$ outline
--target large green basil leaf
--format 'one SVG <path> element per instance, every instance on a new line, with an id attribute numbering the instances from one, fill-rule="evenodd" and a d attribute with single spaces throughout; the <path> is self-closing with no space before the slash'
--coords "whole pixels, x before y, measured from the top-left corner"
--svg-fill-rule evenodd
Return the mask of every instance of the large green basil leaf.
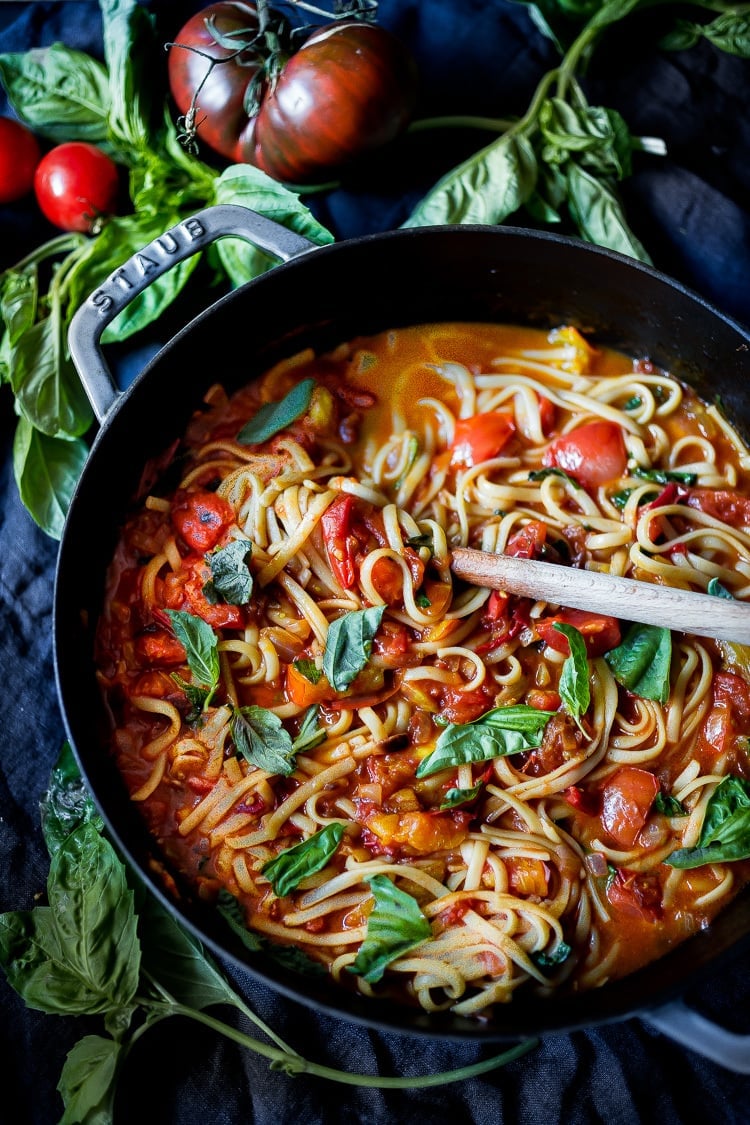
<path id="1" fill-rule="evenodd" d="M 567 165 L 568 205 L 571 215 L 582 237 L 588 241 L 648 263 L 652 261 L 643 246 L 628 226 L 621 203 L 610 186 L 576 163 L 572 161 Z"/>
<path id="2" fill-rule="evenodd" d="M 522 135 L 508 133 L 475 154 L 444 176 L 419 204 L 403 226 L 408 227 L 451 224 L 499 224 L 521 207 L 533 193 L 537 178 L 537 164 L 531 143 Z"/>
<path id="3" fill-rule="evenodd" d="M 291 735 L 284 727 L 280 718 L 273 712 L 265 708 L 253 705 L 244 707 L 234 713 L 231 722 L 231 733 L 237 752 L 251 764 L 271 774 L 279 774 L 287 777 L 294 771 L 296 754 L 293 747 Z"/>
<path id="4" fill-rule="evenodd" d="M 180 214 L 172 210 L 159 212 L 150 211 L 111 218 L 71 269 L 67 279 L 70 308 L 78 308 L 117 269 L 122 266 L 134 255 L 180 220 Z M 120 312 L 102 334 L 102 343 L 122 341 L 156 320 L 175 299 L 182 290 L 200 260 L 201 254 L 197 253 L 156 278 Z"/>
<path id="5" fill-rule="evenodd" d="M 111 845 L 99 833 L 92 822 L 84 822 L 70 834 L 52 858 L 47 885 L 48 906 L 0 915 L 0 961 L 12 986 L 21 995 L 28 1006 L 49 1013 L 69 1015 L 114 1013 L 128 1008 L 137 991 L 140 971 L 140 947 L 137 935 L 132 891 L 127 886 L 124 868 Z"/>
<path id="6" fill-rule="evenodd" d="M 349 612 L 331 622 L 328 633 L 323 661 L 323 672 L 336 691 L 345 691 L 368 662 L 372 651 L 372 642 L 382 620 L 386 607 L 382 605 Z"/>
<path id="7" fill-rule="evenodd" d="M 196 683 L 212 692 L 218 683 L 220 672 L 217 636 L 209 624 L 198 616 L 182 611 L 168 609 L 167 612 L 175 635 L 185 649 L 188 665 Z"/>
<path id="8" fill-rule="evenodd" d="M 670 685 L 670 672 L 672 649 L 671 631 L 664 627 L 635 623 L 631 623 L 620 645 L 605 654 L 605 659 L 617 681 L 636 695 L 663 703 L 668 700 Z"/>
<path id="9" fill-rule="evenodd" d="M 703 25 L 682 19 L 677 19 L 675 28 L 661 40 L 659 46 L 667 50 L 685 50 L 691 48 L 703 37 L 719 49 L 742 58 L 750 58 L 750 15 L 745 6 L 735 11 L 724 12 L 708 23 Z"/>
<path id="10" fill-rule="evenodd" d="M 51 857 L 55 855 L 67 838 L 80 824 L 91 821 L 99 832 L 103 826 L 103 821 L 94 804 L 79 771 L 69 743 L 65 742 L 51 773 L 47 789 L 40 802 L 43 834 Z"/>
<path id="11" fill-rule="evenodd" d="M 429 776 L 443 769 L 473 762 L 484 761 L 533 749 L 541 745 L 544 729 L 554 713 L 519 704 L 514 706 L 496 708 L 486 712 L 473 722 L 465 724 L 450 724 L 441 733 L 432 752 L 420 762 L 416 772 L 417 777 Z"/>
<path id="12" fill-rule="evenodd" d="M 50 437 L 74 438 L 86 433 L 93 420 L 93 414 L 76 370 L 68 354 L 64 323 L 58 307 L 54 305 L 48 316 L 27 329 L 10 350 L 11 366 L 11 385 L 18 408 L 34 427 Z"/>
<path id="13" fill-rule="evenodd" d="M 386 875 L 374 875 L 366 878 L 374 897 L 374 906 L 368 918 L 366 936 L 353 963 L 347 966 L 348 970 L 361 976 L 369 983 L 376 983 L 381 979 L 388 964 L 432 936 L 432 928 L 413 897 L 400 889 Z"/>
<path id="14" fill-rule="evenodd" d="M 280 432 L 306 412 L 309 407 L 316 381 L 310 377 L 297 383 L 279 402 L 270 402 L 262 405 L 256 413 L 243 427 L 237 436 L 237 441 L 243 444 L 259 444 Z"/>
<path id="15" fill-rule="evenodd" d="M 68 440 L 48 437 L 36 429 L 22 416 L 18 422 L 14 439 L 13 454 L 14 474 L 21 501 L 37 524 L 52 538 L 60 539 L 72 495 L 85 463 L 89 451 L 82 439 Z"/>
<path id="16" fill-rule="evenodd" d="M 333 234 L 321 225 L 296 194 L 254 167 L 244 164 L 235 164 L 226 168 L 214 183 L 215 202 L 242 205 L 284 226 L 319 246 L 334 242 Z M 264 273 L 277 264 L 278 260 L 257 247 L 236 238 L 224 238 L 217 243 L 215 249 L 221 264 L 233 285 L 238 286 Z"/>
<path id="17" fill-rule="evenodd" d="M 284 850 L 263 866 L 261 872 L 270 880 L 275 894 L 279 897 L 283 897 L 295 889 L 303 879 L 323 869 L 335 853 L 344 835 L 344 826 L 339 823 L 330 823 L 309 838 Z"/>
<path id="18" fill-rule="evenodd" d="M 590 704 L 590 688 L 588 674 L 588 658 L 585 640 L 581 634 L 573 625 L 557 622 L 554 626 L 555 630 L 563 634 L 568 639 L 570 654 L 564 662 L 559 683 L 559 693 L 563 703 L 570 714 L 577 722 L 582 714 L 586 713 Z"/>
<path id="19" fill-rule="evenodd" d="M 750 783 L 737 777 L 728 776 L 721 781 L 714 791 L 708 803 L 699 840 L 696 847 L 676 850 L 664 862 L 682 870 L 712 863 L 736 861 L 750 857 Z"/>
<path id="20" fill-rule="evenodd" d="M 56 43 L 46 48 L 36 48 L 24 53 L 7 53 L 0 56 L 0 79 L 5 87 L 10 103 L 18 115 L 34 132 L 57 143 L 76 140 L 105 144 L 108 136 L 109 90 L 108 75 L 103 65 L 83 52 Z"/>
<path id="21" fill-rule="evenodd" d="M 164 73 L 164 55 L 156 41 L 154 30 L 154 16 L 134 0 L 100 0 L 104 51 L 109 78 L 110 104 L 108 123 L 111 137 L 127 149 L 138 152 L 149 147 L 152 140 L 151 116 L 153 111 L 151 101 L 155 86 L 154 77 Z"/>
<path id="22" fill-rule="evenodd" d="M 69 1052 L 65 1061 L 57 1087 L 66 1109 L 58 1125 L 106 1125 L 113 1120 L 113 1113 L 117 1076 L 123 1048 L 115 1039 L 94 1035 L 87 1035 L 77 1042 Z"/>

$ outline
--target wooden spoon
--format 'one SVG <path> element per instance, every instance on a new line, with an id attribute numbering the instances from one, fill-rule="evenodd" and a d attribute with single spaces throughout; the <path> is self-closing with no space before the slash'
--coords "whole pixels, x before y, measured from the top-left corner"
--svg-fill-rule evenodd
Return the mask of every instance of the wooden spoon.
<path id="1" fill-rule="evenodd" d="M 557 605 L 611 615 L 625 620 L 663 626 L 683 632 L 750 645 L 750 603 L 658 585 L 642 581 L 533 560 L 522 559 L 464 548 L 457 548 L 452 551 L 451 569 L 456 576 L 470 583 L 550 602 Z"/>

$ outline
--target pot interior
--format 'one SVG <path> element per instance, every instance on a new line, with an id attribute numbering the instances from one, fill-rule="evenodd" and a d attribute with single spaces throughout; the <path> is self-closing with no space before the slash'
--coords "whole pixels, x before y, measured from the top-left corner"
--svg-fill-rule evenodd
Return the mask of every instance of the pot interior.
<path id="1" fill-rule="evenodd" d="M 398 231 L 313 250 L 225 297 L 180 332 L 133 382 L 98 434 L 71 508 L 60 551 L 55 591 L 55 654 L 58 689 L 70 741 L 115 841 L 161 900 L 212 949 L 291 997 L 368 1025 L 431 1035 L 500 1039 L 620 1018 L 666 999 L 730 952 L 738 953 L 750 931 L 750 892 L 739 896 L 711 926 L 639 972 L 590 992 L 548 1000 L 523 999 L 501 1010 L 490 1025 L 371 1001 L 286 970 L 263 956 L 249 954 L 200 902 L 168 897 L 159 874 L 162 863 L 104 747 L 102 709 L 92 663 L 93 633 L 102 602 L 104 576 L 145 462 L 180 436 L 208 386 L 217 381 L 235 390 L 281 359 L 309 346 L 322 351 L 357 335 L 423 322 L 470 320 L 515 323 L 545 328 L 572 323 L 595 341 L 661 365 L 712 402 L 720 394 L 723 408 L 746 435 L 750 429 L 749 333 L 686 290 L 643 265 L 572 240 L 509 228 L 461 228 Z"/>

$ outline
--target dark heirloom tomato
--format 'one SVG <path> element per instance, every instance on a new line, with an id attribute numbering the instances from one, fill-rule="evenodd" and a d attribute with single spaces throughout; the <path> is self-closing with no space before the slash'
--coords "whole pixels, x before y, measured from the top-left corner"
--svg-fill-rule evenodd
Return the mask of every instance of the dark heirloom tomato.
<path id="1" fill-rule="evenodd" d="M 313 180 L 326 170 L 335 169 L 395 138 L 410 118 L 416 96 L 416 70 L 410 54 L 399 40 L 384 28 L 358 20 L 343 20 L 319 27 L 287 61 L 275 82 L 263 89 L 258 114 L 249 118 L 242 99 L 259 68 L 257 57 L 246 52 L 216 66 L 201 88 L 210 62 L 184 47 L 195 47 L 214 58 L 225 59 L 233 52 L 215 42 L 205 20 L 213 15 L 218 33 L 257 28 L 257 13 L 251 5 L 224 1 L 206 8 L 191 19 L 179 33 L 169 54 L 169 77 L 172 94 L 181 112 L 187 114 L 197 91 L 196 134 L 229 161 L 251 163 L 278 180 L 298 183 Z"/>

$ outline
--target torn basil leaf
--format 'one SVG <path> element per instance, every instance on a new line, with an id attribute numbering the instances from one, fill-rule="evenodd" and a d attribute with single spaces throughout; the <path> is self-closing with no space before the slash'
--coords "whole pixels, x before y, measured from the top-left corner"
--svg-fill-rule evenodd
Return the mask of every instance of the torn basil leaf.
<path id="1" fill-rule="evenodd" d="M 432 936 L 432 930 L 414 898 L 396 886 L 387 875 L 373 875 L 366 878 L 374 897 L 374 906 L 368 920 L 366 936 L 353 963 L 347 966 L 348 971 L 358 974 L 369 983 L 376 983 L 381 979 L 388 964 Z"/>
<path id="2" fill-rule="evenodd" d="M 323 672 L 336 691 L 345 691 L 367 663 L 372 651 L 372 641 L 380 625 L 386 606 L 382 605 L 349 612 L 330 623 L 323 663 Z"/>
<path id="3" fill-rule="evenodd" d="M 312 684 L 315 685 L 319 682 L 322 675 L 322 671 L 317 666 L 314 661 L 308 658 L 301 658 L 293 661 L 293 667 Z"/>
<path id="4" fill-rule="evenodd" d="M 211 626 L 200 617 L 186 612 L 167 609 L 167 613 L 175 636 L 185 648 L 188 665 L 197 684 L 207 689 L 211 696 L 218 684 L 220 673 L 217 636 Z"/>
<path id="5" fill-rule="evenodd" d="M 681 483 L 687 486 L 691 486 L 695 484 L 697 480 L 697 474 L 694 472 L 675 470 L 647 469 L 637 467 L 632 470 L 632 475 L 641 479 L 654 482 L 663 485 L 673 482 Z"/>
<path id="6" fill-rule="evenodd" d="M 298 733 L 292 744 L 292 749 L 295 754 L 312 750 L 326 740 L 327 732 L 325 728 L 318 725 L 319 705 L 312 705 L 305 713 Z"/>
<path id="7" fill-rule="evenodd" d="M 237 437 L 238 442 L 247 445 L 262 443 L 283 430 L 307 411 L 316 382 L 310 377 L 297 384 L 278 402 L 264 404 L 241 430 Z"/>
<path id="8" fill-rule="evenodd" d="M 183 692 L 191 705 L 191 710 L 186 716 L 186 722 L 194 722 L 202 713 L 207 704 L 211 694 L 209 689 L 190 683 L 177 673 L 172 671 L 171 677 L 176 684 Z"/>
<path id="9" fill-rule="evenodd" d="M 243 757 L 251 764 L 271 774 L 280 774 L 287 777 L 294 771 L 295 757 L 291 735 L 283 726 L 281 719 L 273 712 L 263 707 L 252 705 L 236 710 L 230 722 L 230 729 L 237 753 Z"/>
<path id="10" fill-rule="evenodd" d="M 675 850 L 664 862 L 676 868 L 687 869 L 718 862 L 730 862 L 750 857 L 750 783 L 737 777 L 727 776 L 719 783 L 708 802 L 701 833 L 696 847 Z"/>
<path id="11" fill-rule="evenodd" d="M 668 817 L 685 816 L 689 814 L 680 801 L 669 794 L 666 794 L 661 791 L 655 797 L 652 807 L 653 811 Z"/>
<path id="12" fill-rule="evenodd" d="M 713 596 L 717 596 L 729 600 L 735 600 L 731 592 L 724 586 L 720 583 L 718 579 L 714 577 L 709 582 L 707 588 L 707 593 Z"/>
<path id="13" fill-rule="evenodd" d="M 465 789 L 454 787 L 447 790 L 439 807 L 441 811 L 454 808 L 461 805 L 466 804 L 476 799 L 483 787 L 484 781 L 480 779 L 476 784 L 469 788 Z"/>
<path id="14" fill-rule="evenodd" d="M 582 485 L 572 478 L 566 471 L 556 467 L 549 467 L 538 470 L 530 471 L 528 478 L 530 482 L 538 482 L 543 480 L 550 476 L 554 476 L 559 477 L 577 489 L 581 489 Z"/>
<path id="15" fill-rule="evenodd" d="M 670 670 L 672 650 L 671 632 L 668 628 L 634 622 L 629 627 L 620 645 L 606 653 L 604 657 L 616 680 L 631 692 L 642 697 L 663 703 L 668 699 L 670 684 Z"/>
<path id="16" fill-rule="evenodd" d="M 522 704 L 513 706 L 496 708 L 488 711 L 473 722 L 465 724 L 449 724 L 441 731 L 433 751 L 420 762 L 415 774 L 419 778 L 429 776 L 440 770 L 472 762 L 483 761 L 540 747 L 544 729 L 554 712 L 541 710 Z"/>
<path id="17" fill-rule="evenodd" d="M 214 603 L 220 599 L 227 604 L 239 606 L 246 605 L 250 600 L 253 588 L 253 578 L 249 568 L 252 543 L 248 540 L 237 539 L 205 556 L 211 571 L 212 578 L 202 589 L 207 600 Z"/>
<path id="18" fill-rule="evenodd" d="M 324 868 L 336 851 L 344 835 L 344 825 L 334 821 L 307 839 L 286 849 L 262 866 L 261 871 L 270 881 L 277 897 L 283 897 L 295 889 L 302 880 Z"/>
<path id="19" fill-rule="evenodd" d="M 569 957 L 572 952 L 572 947 L 562 940 L 551 952 L 540 951 L 531 954 L 531 959 L 536 965 L 540 969 L 552 968 L 564 962 Z"/>
<path id="20" fill-rule="evenodd" d="M 556 622 L 553 627 L 567 638 L 571 654 L 564 661 L 558 689 L 560 696 L 567 710 L 578 724 L 581 715 L 586 713 L 590 704 L 590 689 L 588 673 L 588 658 L 585 640 L 578 629 L 568 623 Z"/>

